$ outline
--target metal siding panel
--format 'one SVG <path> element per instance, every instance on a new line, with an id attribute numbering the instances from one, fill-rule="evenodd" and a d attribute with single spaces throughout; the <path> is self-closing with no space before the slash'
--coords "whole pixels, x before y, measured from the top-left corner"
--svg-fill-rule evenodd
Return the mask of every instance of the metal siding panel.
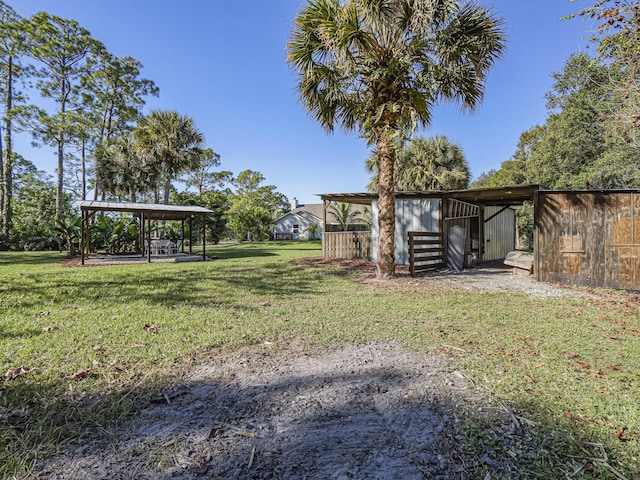
<path id="1" fill-rule="evenodd" d="M 427 222 L 425 222 L 426 230 L 432 232 L 437 232 L 441 229 L 440 222 L 439 201 L 436 197 L 428 200 L 429 204 L 429 212 Z"/>
<path id="2" fill-rule="evenodd" d="M 507 209 L 492 219 L 485 223 L 485 251 L 483 256 L 483 260 L 488 261 L 503 259 L 508 252 L 515 249 L 515 213 L 513 209 Z M 494 206 L 486 206 L 484 212 L 485 218 L 489 218 L 504 207 Z"/>
<path id="3" fill-rule="evenodd" d="M 377 262 L 378 247 L 379 227 L 378 212 L 379 212 L 377 199 L 373 199 L 371 203 L 372 224 L 371 227 L 371 239 L 372 243 L 371 248 L 372 248 L 371 257 L 373 262 Z"/>
<path id="4" fill-rule="evenodd" d="M 396 263 L 401 264 L 408 264 L 409 260 L 408 243 L 408 231 L 439 231 L 439 206 L 437 197 L 428 199 L 396 199 L 396 208 L 395 240 L 394 242 Z M 371 205 L 372 220 L 371 231 L 371 246 L 372 250 L 371 255 L 372 261 L 377 262 L 379 229 L 378 218 L 378 199 L 373 199 Z"/>
<path id="5" fill-rule="evenodd" d="M 396 199 L 395 224 L 394 246 L 395 258 L 395 264 L 404 264 L 407 262 L 408 254 L 408 247 L 405 243 L 404 239 L 408 237 L 407 233 L 412 209 L 411 206 L 411 200 L 403 199 Z"/>

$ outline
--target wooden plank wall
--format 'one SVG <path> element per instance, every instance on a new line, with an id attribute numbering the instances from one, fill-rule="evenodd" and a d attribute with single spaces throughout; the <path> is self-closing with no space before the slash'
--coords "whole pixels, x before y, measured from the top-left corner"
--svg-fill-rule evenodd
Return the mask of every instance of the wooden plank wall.
<path id="1" fill-rule="evenodd" d="M 322 235 L 322 243 L 323 257 L 332 258 L 355 259 L 364 259 L 369 260 L 371 257 L 371 232 L 356 232 L 351 231 L 347 232 L 324 232 Z"/>
<path id="2" fill-rule="evenodd" d="M 537 232 L 537 278 L 542 281 L 598 287 L 633 290 L 640 290 L 640 192 L 542 192 L 538 193 Z"/>

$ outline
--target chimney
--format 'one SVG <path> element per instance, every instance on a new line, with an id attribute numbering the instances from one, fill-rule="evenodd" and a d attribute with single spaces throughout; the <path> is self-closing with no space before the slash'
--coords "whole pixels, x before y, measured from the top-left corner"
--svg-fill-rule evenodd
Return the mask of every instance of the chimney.
<path id="1" fill-rule="evenodd" d="M 292 211 L 298 208 L 298 200 L 294 197 L 291 201 L 291 209 Z"/>

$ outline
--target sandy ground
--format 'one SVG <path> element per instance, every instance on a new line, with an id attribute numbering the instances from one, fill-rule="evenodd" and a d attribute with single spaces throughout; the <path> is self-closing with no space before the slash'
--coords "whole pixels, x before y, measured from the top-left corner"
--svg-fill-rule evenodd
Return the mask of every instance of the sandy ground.
<path id="1" fill-rule="evenodd" d="M 519 441 L 521 450 L 529 447 L 512 414 L 479 392 L 446 358 L 414 354 L 391 342 L 347 346 L 337 349 L 309 352 L 286 345 L 263 344 L 199 365 L 183 383 L 175 386 L 124 426 L 110 440 L 96 435 L 67 452 L 37 465 L 32 478 L 46 479 L 292 479 L 434 479 L 511 478 L 509 456 L 488 453 L 480 458 L 469 458 L 462 454 L 460 428 L 468 412 L 484 412 L 492 426 L 492 435 L 507 442 Z M 439 272 L 413 279 L 400 268 L 396 279 L 382 282 L 375 280 L 373 265 L 368 262 L 333 262 L 359 270 L 358 282 L 381 288 L 434 288 L 434 285 L 491 292 L 517 290 L 540 296 L 580 295 L 584 292 L 541 284 L 499 268 L 478 269 L 458 274 Z M 327 263 L 321 259 L 307 259 L 305 263 Z"/>
<path id="2" fill-rule="evenodd" d="M 474 478 L 470 472 L 489 465 L 493 472 L 509 472 L 510 465 L 488 455 L 480 459 L 465 458 L 459 449 L 460 429 L 466 411 L 482 408 L 483 400 L 463 376 L 443 359 L 410 353 L 394 343 L 371 343 L 309 354 L 263 345 L 226 360 L 201 366 L 182 384 L 173 388 L 121 428 L 117 438 L 88 440 L 73 450 L 38 466 L 33 478 L 62 479 L 292 479 L 435 479 Z M 512 437 L 514 432 L 505 427 L 511 420 L 497 409 L 493 414 L 497 430 Z"/>

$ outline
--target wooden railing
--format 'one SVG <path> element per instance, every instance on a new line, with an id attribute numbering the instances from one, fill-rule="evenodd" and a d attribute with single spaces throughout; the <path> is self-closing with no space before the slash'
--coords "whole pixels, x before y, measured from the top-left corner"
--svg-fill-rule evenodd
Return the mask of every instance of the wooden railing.
<path id="1" fill-rule="evenodd" d="M 371 257 L 371 232 L 351 232 L 324 232 L 322 236 L 322 243 L 323 257 L 332 258 L 357 259 L 364 259 L 369 260 Z"/>
<path id="2" fill-rule="evenodd" d="M 445 262 L 443 234 L 439 232 L 409 232 L 409 250 L 410 272 L 411 276 L 430 270 L 434 270 L 445 266 Z"/>
<path id="3" fill-rule="evenodd" d="M 272 236 L 272 240 L 292 240 L 293 238 L 293 234 L 291 233 L 273 233 Z"/>

